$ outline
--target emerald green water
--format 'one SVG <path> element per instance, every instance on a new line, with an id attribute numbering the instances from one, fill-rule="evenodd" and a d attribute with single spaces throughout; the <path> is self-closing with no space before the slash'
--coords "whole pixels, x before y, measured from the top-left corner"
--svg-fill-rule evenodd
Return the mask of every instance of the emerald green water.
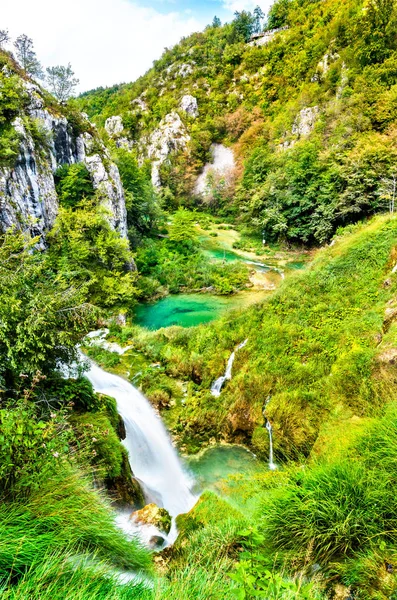
<path id="1" fill-rule="evenodd" d="M 219 247 L 217 248 L 206 248 L 203 250 L 206 255 L 213 259 L 219 260 L 223 260 L 227 262 L 232 262 L 239 261 L 243 260 L 241 256 L 231 251 Z"/>
<path id="2" fill-rule="evenodd" d="M 209 322 L 220 317 L 227 310 L 243 308 L 262 301 L 266 295 L 266 291 L 259 290 L 255 291 L 244 291 L 232 296 L 218 296 L 207 294 L 184 294 L 170 295 L 154 303 L 139 304 L 135 309 L 134 322 L 139 325 L 148 329 L 154 330 L 175 325 L 186 327 L 190 327 Z"/>
<path id="3" fill-rule="evenodd" d="M 189 327 L 212 321 L 233 304 L 233 302 L 227 298 L 213 296 L 201 294 L 180 294 L 168 296 L 152 304 L 143 304 L 138 306 L 135 310 L 135 321 L 137 324 L 152 330 L 173 325 L 178 325 L 184 327 Z"/>
<path id="4" fill-rule="evenodd" d="M 194 475 L 196 482 L 197 492 L 204 489 L 211 489 L 215 491 L 221 491 L 222 487 L 222 481 L 234 475 L 258 472 L 264 469 L 263 465 L 256 459 L 254 455 L 242 446 L 234 445 L 220 445 L 209 448 L 202 453 L 196 456 L 190 457 L 187 462 L 190 470 Z"/>

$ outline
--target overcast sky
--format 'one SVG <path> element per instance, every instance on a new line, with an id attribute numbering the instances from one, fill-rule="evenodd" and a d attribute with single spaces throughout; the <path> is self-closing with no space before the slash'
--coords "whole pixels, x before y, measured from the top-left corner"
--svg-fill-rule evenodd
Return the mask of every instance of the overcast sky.
<path id="1" fill-rule="evenodd" d="M 252 10 L 258 3 L 265 11 L 273 0 L 205 0 L 200 2 L 191 0 L 152 0 L 148 2 L 124 0 L 41 0 L 1 0 L 0 29 L 8 28 L 12 39 L 24 32 L 33 39 L 38 57 L 45 67 L 70 63 L 80 81 L 79 92 L 102 86 L 109 86 L 116 83 L 133 81 L 147 70 L 155 59 L 159 58 L 164 48 L 172 46 L 182 37 L 203 29 L 217 14 L 223 21 L 231 21 L 235 10 Z"/>

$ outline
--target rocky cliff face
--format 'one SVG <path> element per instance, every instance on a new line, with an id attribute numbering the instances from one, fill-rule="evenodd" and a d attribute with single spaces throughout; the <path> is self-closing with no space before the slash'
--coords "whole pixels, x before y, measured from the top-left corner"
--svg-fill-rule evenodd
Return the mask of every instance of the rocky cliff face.
<path id="1" fill-rule="evenodd" d="M 0 168 L 0 229 L 4 231 L 13 226 L 21 227 L 29 230 L 31 234 L 41 236 L 41 245 L 44 246 L 45 232 L 52 227 L 58 211 L 58 201 L 53 174 L 60 165 L 81 162 L 85 164 L 91 176 L 94 189 L 99 191 L 110 210 L 112 224 L 124 238 L 127 234 L 126 212 L 124 194 L 118 170 L 111 160 L 104 146 L 98 139 L 92 126 L 87 122 L 87 127 L 92 133 L 77 131 L 68 120 L 53 108 L 47 107 L 44 96 L 40 88 L 32 83 L 23 82 L 29 99 L 24 115 L 19 116 L 13 121 L 13 126 L 19 135 L 20 141 L 19 156 L 13 166 Z M 26 126 L 24 120 L 25 116 L 33 120 L 41 133 L 39 142 Z"/>

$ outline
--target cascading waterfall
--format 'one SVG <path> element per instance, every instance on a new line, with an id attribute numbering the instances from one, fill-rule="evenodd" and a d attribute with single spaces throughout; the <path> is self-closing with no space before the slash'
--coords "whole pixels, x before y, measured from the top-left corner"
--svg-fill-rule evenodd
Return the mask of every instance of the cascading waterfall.
<path id="1" fill-rule="evenodd" d="M 273 460 L 273 443 L 272 426 L 269 420 L 267 420 L 266 423 L 266 428 L 268 432 L 269 436 L 269 460 L 268 464 L 270 470 L 275 470 L 278 468 L 277 467 Z"/>
<path id="2" fill-rule="evenodd" d="M 268 432 L 269 438 L 269 458 L 268 465 L 270 470 L 276 470 L 278 466 L 274 463 L 273 442 L 273 435 L 272 426 L 270 422 L 267 418 L 265 412 L 266 414 L 266 408 L 269 402 L 270 402 L 271 396 L 268 396 L 263 409 L 263 415 L 265 419 L 265 426 Z"/>
<path id="3" fill-rule="evenodd" d="M 219 397 L 223 386 L 226 380 L 231 380 L 232 376 L 232 369 L 235 358 L 236 351 L 243 348 L 247 343 L 249 339 L 245 339 L 241 344 L 239 344 L 236 348 L 231 354 L 228 360 L 226 368 L 224 375 L 220 376 L 211 386 L 211 394 L 215 397 Z"/>
<path id="4" fill-rule="evenodd" d="M 123 443 L 128 451 L 130 465 L 135 476 L 143 486 L 145 494 L 160 507 L 165 507 L 172 517 L 189 511 L 193 506 L 197 498 L 191 492 L 193 482 L 184 469 L 161 420 L 143 394 L 127 381 L 103 370 L 93 362 L 89 361 L 90 368 L 85 374 L 92 384 L 96 392 L 111 396 L 116 400 L 118 411 L 124 421 L 126 433 L 126 437 Z M 117 522 L 129 533 L 136 533 L 138 528 L 133 526 L 129 520 L 129 514 L 121 515 Z M 172 528 L 167 538 L 167 542 L 171 543 L 176 539 L 177 533 L 174 518 Z M 152 529 L 151 535 L 158 533 Z"/>

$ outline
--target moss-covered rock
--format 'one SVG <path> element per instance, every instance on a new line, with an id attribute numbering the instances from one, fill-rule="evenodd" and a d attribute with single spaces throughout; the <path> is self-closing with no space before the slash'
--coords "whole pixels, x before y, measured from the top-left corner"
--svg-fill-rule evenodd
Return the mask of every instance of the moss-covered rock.
<path id="1" fill-rule="evenodd" d="M 168 512 L 165 508 L 159 508 L 156 504 L 152 503 L 147 505 L 140 510 L 133 512 L 131 516 L 136 522 L 148 525 L 153 525 L 163 532 L 168 534 L 171 528 L 172 519 Z"/>
<path id="2" fill-rule="evenodd" d="M 134 477 L 129 463 L 127 450 L 121 445 L 122 453 L 122 462 L 120 475 L 113 477 L 109 477 L 105 479 L 105 485 L 112 499 L 119 503 L 132 505 L 138 509 L 142 508 L 145 504 L 145 500 L 144 495 L 138 480 Z"/>

